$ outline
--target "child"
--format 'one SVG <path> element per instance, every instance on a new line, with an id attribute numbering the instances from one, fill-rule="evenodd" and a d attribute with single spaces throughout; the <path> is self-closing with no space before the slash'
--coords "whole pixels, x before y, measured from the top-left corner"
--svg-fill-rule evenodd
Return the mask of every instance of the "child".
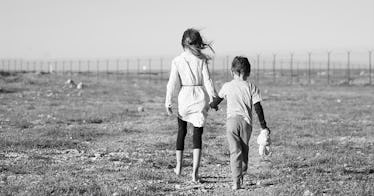
<path id="1" fill-rule="evenodd" d="M 250 63 L 246 57 L 237 56 L 233 60 L 231 70 L 233 76 L 233 80 L 224 84 L 221 89 L 218 95 L 210 105 L 214 109 L 218 110 L 218 105 L 223 99 L 227 99 L 227 136 L 230 152 L 230 162 L 232 174 L 233 186 L 234 190 L 240 189 L 244 174 L 246 173 L 248 162 L 248 153 L 249 147 L 248 145 L 252 130 L 252 105 L 254 105 L 255 110 L 259 118 L 259 121 L 263 130 L 267 130 L 270 134 L 270 130 L 267 128 L 262 107 L 260 103 L 262 99 L 258 88 L 253 84 L 247 81 L 250 74 Z"/>
<path id="2" fill-rule="evenodd" d="M 202 52 L 202 50 L 208 47 L 214 52 L 210 45 L 203 41 L 199 31 L 192 29 L 187 29 L 183 35 L 181 44 L 184 50 L 180 55 L 173 59 L 171 69 L 169 80 L 167 86 L 166 98 L 165 105 L 168 115 L 172 115 L 172 96 L 176 89 L 180 87 L 180 90 L 178 96 L 178 131 L 176 145 L 176 156 L 177 164 L 174 172 L 178 175 L 180 175 L 182 171 L 182 166 L 184 145 L 184 141 L 187 131 L 187 122 L 191 123 L 194 127 L 193 132 L 193 163 L 192 182 L 199 182 L 198 171 L 200 163 L 203 127 L 205 124 L 209 107 L 209 103 L 213 96 L 216 96 L 216 92 L 211 79 L 207 63 L 211 58 Z"/>

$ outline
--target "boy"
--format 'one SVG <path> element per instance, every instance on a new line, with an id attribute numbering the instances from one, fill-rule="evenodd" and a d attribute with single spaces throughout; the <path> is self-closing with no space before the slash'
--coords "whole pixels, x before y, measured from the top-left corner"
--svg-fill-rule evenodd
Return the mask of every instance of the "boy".
<path id="1" fill-rule="evenodd" d="M 252 105 L 254 105 L 255 110 L 259 118 L 259 121 L 263 130 L 267 130 L 269 135 L 271 131 L 267 128 L 262 107 L 260 103 L 262 99 L 258 88 L 253 84 L 247 81 L 250 74 L 250 63 L 246 57 L 237 56 L 233 60 L 231 70 L 233 76 L 233 80 L 224 84 L 221 89 L 218 95 L 209 106 L 217 111 L 218 105 L 223 99 L 227 99 L 227 136 L 230 152 L 230 162 L 232 174 L 233 185 L 232 189 L 235 190 L 240 189 L 243 182 L 243 177 L 247 170 L 248 160 L 248 153 L 249 147 L 248 145 L 252 130 Z"/>

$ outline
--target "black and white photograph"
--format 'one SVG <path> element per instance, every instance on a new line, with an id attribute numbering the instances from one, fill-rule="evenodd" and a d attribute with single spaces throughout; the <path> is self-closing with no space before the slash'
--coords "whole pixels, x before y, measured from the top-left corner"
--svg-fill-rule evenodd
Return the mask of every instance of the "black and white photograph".
<path id="1" fill-rule="evenodd" d="M 374 196 L 374 0 L 202 0 L 0 0 L 0 196 L 51 196 L 69 195 L 93 196 L 164 195 L 245 196 L 249 195 L 320 196 L 348 195 Z"/>

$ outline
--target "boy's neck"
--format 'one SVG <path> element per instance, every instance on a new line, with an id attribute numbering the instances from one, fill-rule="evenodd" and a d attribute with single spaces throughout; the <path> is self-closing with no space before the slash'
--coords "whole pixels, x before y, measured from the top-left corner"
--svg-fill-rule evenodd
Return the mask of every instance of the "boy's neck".
<path id="1" fill-rule="evenodd" d="M 240 75 L 234 74 L 233 76 L 234 80 L 242 81 L 246 81 L 247 77 L 244 77 L 244 75 Z"/>

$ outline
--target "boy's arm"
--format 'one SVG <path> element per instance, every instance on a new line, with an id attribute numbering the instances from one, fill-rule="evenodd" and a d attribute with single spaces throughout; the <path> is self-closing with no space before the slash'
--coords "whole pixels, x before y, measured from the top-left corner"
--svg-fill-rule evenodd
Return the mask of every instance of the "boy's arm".
<path id="1" fill-rule="evenodd" d="M 267 127 L 265 119 L 263 110 L 262 106 L 260 102 L 258 102 L 254 104 L 254 107 L 256 112 L 259 119 L 260 124 L 262 129 L 268 129 L 269 131 L 270 133 L 270 131 Z"/>
<path id="2" fill-rule="evenodd" d="M 260 91 L 254 84 L 250 83 L 251 92 L 252 96 L 252 102 L 253 100 L 255 110 L 259 119 L 260 124 L 262 129 L 267 129 L 269 132 L 270 134 L 270 131 L 267 126 L 266 123 L 262 106 L 260 102 L 262 101 L 262 99 Z"/>

